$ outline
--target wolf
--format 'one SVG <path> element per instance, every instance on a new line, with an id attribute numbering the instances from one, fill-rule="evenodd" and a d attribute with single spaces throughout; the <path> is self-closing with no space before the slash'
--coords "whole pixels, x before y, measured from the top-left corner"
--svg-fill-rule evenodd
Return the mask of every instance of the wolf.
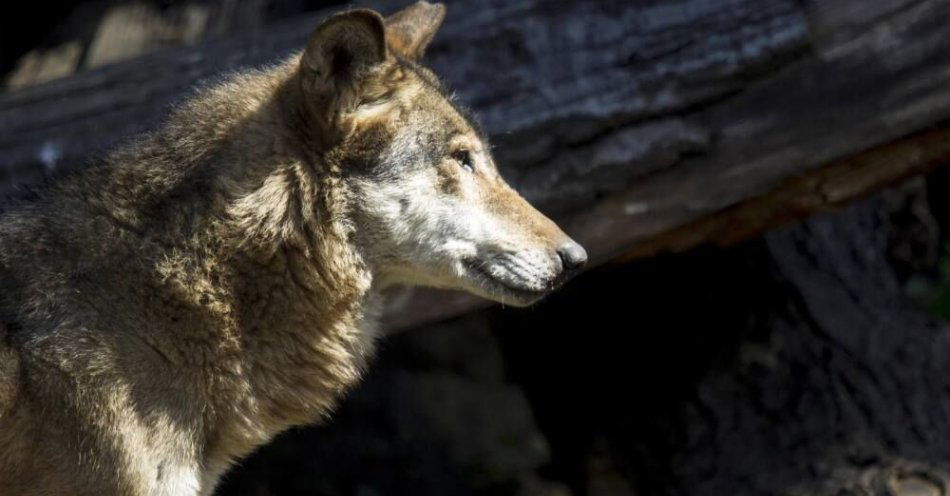
<path id="1" fill-rule="evenodd" d="M 380 308 L 386 287 L 406 284 L 458 289 L 513 306 L 531 305 L 555 288 L 587 262 L 584 249 L 507 185 L 495 166 L 485 134 L 420 60 L 446 13 L 442 5 L 419 2 L 387 18 L 372 10 L 350 10 L 328 17 L 313 30 L 304 49 L 269 68 L 241 72 L 200 90 L 174 110 L 163 125 L 105 155 L 100 161 L 53 182 L 30 199 L 13 204 L 0 218 L 0 495 L 208 495 L 230 465 L 289 427 L 326 420 L 341 395 L 359 379 L 379 335 Z"/>

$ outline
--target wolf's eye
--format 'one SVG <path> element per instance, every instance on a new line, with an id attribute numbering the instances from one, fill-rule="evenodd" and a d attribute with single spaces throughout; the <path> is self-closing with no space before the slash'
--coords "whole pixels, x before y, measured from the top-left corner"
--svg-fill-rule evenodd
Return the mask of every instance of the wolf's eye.
<path id="1" fill-rule="evenodd" d="M 468 150 L 459 150 L 453 153 L 453 157 L 460 165 L 464 169 L 471 173 L 475 172 L 474 171 L 474 164 L 472 160 L 471 154 Z"/>

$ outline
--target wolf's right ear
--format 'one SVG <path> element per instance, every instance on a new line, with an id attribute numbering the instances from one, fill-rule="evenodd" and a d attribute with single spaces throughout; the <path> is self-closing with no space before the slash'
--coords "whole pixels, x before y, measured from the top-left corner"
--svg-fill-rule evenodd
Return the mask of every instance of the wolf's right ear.
<path id="1" fill-rule="evenodd" d="M 310 36 L 301 59 L 301 72 L 303 89 L 308 105 L 330 124 L 338 116 L 352 110 L 359 104 L 359 90 L 373 70 L 385 62 L 388 58 L 384 21 L 379 13 L 367 9 L 357 9 L 332 16 L 319 25 Z"/>
<path id="2" fill-rule="evenodd" d="M 385 22 L 389 46 L 396 52 L 407 58 L 414 60 L 421 59 L 427 47 L 430 43 L 444 20 L 446 13 L 446 6 L 440 3 L 431 3 L 421 0 L 386 18 Z"/>

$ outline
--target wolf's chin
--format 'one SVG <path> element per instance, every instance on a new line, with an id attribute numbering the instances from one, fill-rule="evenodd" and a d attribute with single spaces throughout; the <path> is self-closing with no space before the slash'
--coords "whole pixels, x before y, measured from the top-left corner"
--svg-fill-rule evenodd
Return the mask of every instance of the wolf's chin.
<path id="1" fill-rule="evenodd" d="M 464 264 L 468 277 L 475 287 L 471 292 L 504 305 L 519 307 L 526 307 L 534 304 L 550 293 L 551 289 L 537 290 L 504 280 L 495 276 L 477 261 L 469 261 Z"/>

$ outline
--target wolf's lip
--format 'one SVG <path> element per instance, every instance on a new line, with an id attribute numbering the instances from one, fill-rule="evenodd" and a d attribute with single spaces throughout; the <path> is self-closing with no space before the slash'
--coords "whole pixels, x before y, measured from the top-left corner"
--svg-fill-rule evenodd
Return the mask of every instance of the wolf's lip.
<path id="1" fill-rule="evenodd" d="M 537 290 L 513 285 L 509 282 L 500 279 L 491 274 L 474 261 L 467 261 L 465 264 L 468 269 L 475 274 L 483 276 L 490 281 L 496 286 L 513 295 L 520 299 L 529 300 L 536 300 L 548 294 L 551 290 Z"/>

